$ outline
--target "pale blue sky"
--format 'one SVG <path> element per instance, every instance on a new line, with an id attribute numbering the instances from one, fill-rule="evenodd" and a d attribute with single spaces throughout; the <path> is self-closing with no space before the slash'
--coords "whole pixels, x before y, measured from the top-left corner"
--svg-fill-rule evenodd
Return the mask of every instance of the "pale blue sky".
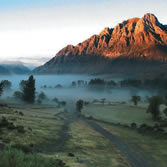
<path id="1" fill-rule="evenodd" d="M 134 17 L 142 17 L 146 13 L 152 13 L 156 15 L 161 23 L 167 24 L 167 0 L 0 0 L 0 46 L 0 61 L 9 61 L 7 60 L 21 61 L 38 65 L 44 63 L 47 59 L 52 58 L 57 52 L 68 44 L 76 45 L 78 43 L 88 38 L 94 34 L 98 34 L 105 27 L 113 27 L 124 20 Z"/>

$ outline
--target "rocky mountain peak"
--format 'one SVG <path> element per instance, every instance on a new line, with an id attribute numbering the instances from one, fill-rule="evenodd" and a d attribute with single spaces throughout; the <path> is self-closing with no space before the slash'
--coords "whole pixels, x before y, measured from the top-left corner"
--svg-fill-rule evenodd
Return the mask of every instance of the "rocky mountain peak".
<path id="1" fill-rule="evenodd" d="M 159 22 L 157 18 L 154 14 L 148 13 L 144 15 L 142 19 L 147 23 L 151 23 L 157 25 L 159 25 Z"/>
<path id="2" fill-rule="evenodd" d="M 141 18 L 132 18 L 124 21 L 119 24 L 113 28 L 106 28 L 98 35 L 94 35 L 89 38 L 81 43 L 75 46 L 69 45 L 57 53 L 53 60 L 51 60 L 49 64 L 49 68 L 55 69 L 59 73 L 67 71 L 68 72 L 70 67 L 75 71 L 79 69 L 83 72 L 87 71 L 96 70 L 93 72 L 101 72 L 105 66 L 109 68 L 108 62 L 114 60 L 118 59 L 118 62 L 122 61 L 122 57 L 125 61 L 131 59 L 149 61 L 158 61 L 162 62 L 163 61 L 167 62 L 167 27 L 159 22 L 155 15 L 148 13 Z M 41 67 L 37 70 L 44 71 L 48 64 L 46 63 L 45 67 Z M 95 62 L 99 68 L 94 68 Z M 80 65 L 84 67 L 80 69 Z M 66 67 L 71 66 L 68 68 Z"/>
<path id="3" fill-rule="evenodd" d="M 107 36 L 110 36 L 112 33 L 113 29 L 108 28 L 110 27 L 105 27 L 107 28 L 103 28 L 105 29 L 99 33 L 99 36 L 105 36 L 103 35 Z"/>

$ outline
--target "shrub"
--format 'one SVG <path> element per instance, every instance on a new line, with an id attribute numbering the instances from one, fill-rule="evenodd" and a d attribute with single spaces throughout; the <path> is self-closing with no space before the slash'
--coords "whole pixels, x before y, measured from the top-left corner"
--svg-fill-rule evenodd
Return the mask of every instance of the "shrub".
<path id="1" fill-rule="evenodd" d="M 131 123 L 131 127 L 133 128 L 137 128 L 137 124 L 135 123 Z"/>
<path id="2" fill-rule="evenodd" d="M 18 100 L 23 100 L 23 93 L 19 91 L 15 91 L 13 95 L 14 98 Z"/>
<path id="3" fill-rule="evenodd" d="M 23 112 L 19 112 L 20 117 L 21 116 L 24 116 Z"/>
<path id="4" fill-rule="evenodd" d="M 141 101 L 141 97 L 139 96 L 132 96 L 131 101 L 135 104 L 133 105 L 137 106 L 138 102 Z"/>
<path id="5" fill-rule="evenodd" d="M 26 154 L 23 152 L 22 151 L 10 148 L 2 152 L 0 152 L 0 156 L 1 158 L 0 163 L 0 167 L 66 167 L 66 166 L 64 162 L 60 160 L 56 160 L 42 157 L 42 156 L 35 154 Z"/>
<path id="6" fill-rule="evenodd" d="M 8 138 L 4 138 L 1 140 L 5 143 L 9 144 L 11 140 Z"/>
<path id="7" fill-rule="evenodd" d="M 58 98 L 55 97 L 52 101 L 56 103 L 60 102 L 59 101 Z"/>
<path id="8" fill-rule="evenodd" d="M 2 119 L 0 123 L 0 127 L 8 127 L 9 122 L 8 121 L 6 118 L 7 117 L 2 117 Z"/>
<path id="9" fill-rule="evenodd" d="M 6 127 L 10 130 L 14 130 L 16 128 L 14 124 L 12 123 L 8 123 L 8 127 Z"/>
<path id="10" fill-rule="evenodd" d="M 25 153 L 32 153 L 32 150 L 30 146 L 21 144 L 15 144 L 11 146 L 13 148 L 21 151 Z"/>
<path id="11" fill-rule="evenodd" d="M 66 104 L 66 102 L 64 101 L 62 101 L 58 103 L 62 106 L 65 106 Z"/>
<path id="12" fill-rule="evenodd" d="M 25 130 L 23 126 L 17 126 L 16 128 L 19 133 L 25 133 Z"/>

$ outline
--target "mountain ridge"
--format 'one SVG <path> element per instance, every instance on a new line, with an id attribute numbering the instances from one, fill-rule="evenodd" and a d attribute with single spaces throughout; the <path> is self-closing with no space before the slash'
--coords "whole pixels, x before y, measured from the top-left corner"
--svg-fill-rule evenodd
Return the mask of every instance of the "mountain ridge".
<path id="1" fill-rule="evenodd" d="M 155 15 L 148 13 L 141 18 L 134 18 L 126 20 L 119 24 L 113 28 L 106 28 L 97 35 L 94 35 L 89 38 L 81 43 L 77 44 L 76 46 L 70 45 L 65 47 L 56 54 L 52 59 L 42 66 L 35 69 L 34 72 L 37 73 L 86 73 L 90 74 L 103 73 L 110 73 L 114 72 L 113 67 L 115 67 L 114 61 L 118 58 L 117 64 L 119 64 L 126 59 L 137 60 L 141 60 L 145 63 L 151 64 L 152 61 L 157 61 L 161 64 L 162 63 L 167 62 L 167 26 L 160 23 Z M 91 65 L 95 67 L 94 69 Z M 129 65 L 129 62 L 126 64 Z"/>
<path id="2" fill-rule="evenodd" d="M 0 75 L 5 75 L 18 74 L 16 75 L 30 74 L 31 72 L 31 70 L 27 67 L 21 64 L 0 64 Z"/>

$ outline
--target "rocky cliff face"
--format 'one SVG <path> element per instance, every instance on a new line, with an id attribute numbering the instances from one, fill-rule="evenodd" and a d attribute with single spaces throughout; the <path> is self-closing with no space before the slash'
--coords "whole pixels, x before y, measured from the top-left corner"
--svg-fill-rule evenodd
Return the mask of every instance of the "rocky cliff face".
<path id="1" fill-rule="evenodd" d="M 57 53 L 56 56 L 44 65 L 34 70 L 35 73 L 86 73 L 90 74 L 113 73 L 131 73 L 133 70 L 133 73 L 141 73 L 145 70 L 152 68 L 155 66 L 166 63 L 167 59 L 167 26 L 160 23 L 156 17 L 152 14 L 147 14 L 140 18 L 134 18 L 124 21 L 116 26 L 114 29 L 106 28 L 98 35 L 94 35 L 88 39 L 81 43 L 76 46 L 69 45 Z"/>

